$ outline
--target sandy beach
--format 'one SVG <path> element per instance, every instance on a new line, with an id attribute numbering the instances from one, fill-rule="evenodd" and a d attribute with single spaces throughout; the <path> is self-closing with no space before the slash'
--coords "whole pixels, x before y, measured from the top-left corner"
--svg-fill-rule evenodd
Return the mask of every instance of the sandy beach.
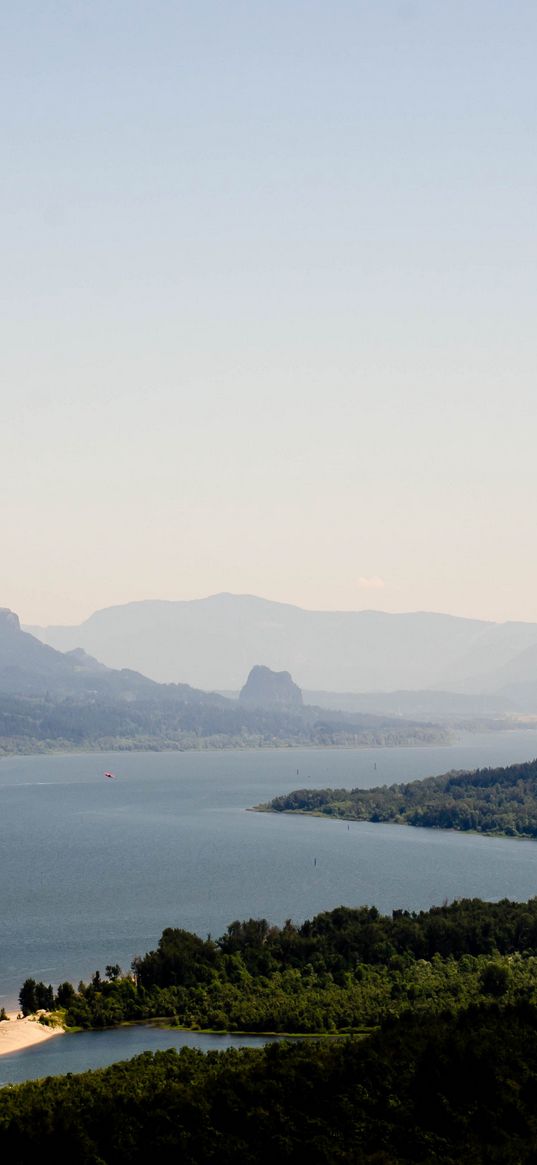
<path id="1" fill-rule="evenodd" d="M 38 1019 L 30 1016 L 18 1019 L 16 1011 L 8 1012 L 9 1020 L 0 1022 L 0 1055 L 16 1052 L 48 1039 L 64 1034 L 62 1028 L 51 1028 L 39 1023 Z"/>

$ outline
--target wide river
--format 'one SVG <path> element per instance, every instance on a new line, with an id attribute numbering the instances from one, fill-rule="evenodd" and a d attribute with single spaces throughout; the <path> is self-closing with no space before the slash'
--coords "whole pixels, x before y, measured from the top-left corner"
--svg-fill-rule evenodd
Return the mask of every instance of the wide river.
<path id="1" fill-rule="evenodd" d="M 279 750 L 218 752 L 81 754 L 8 758 L 0 761 L 0 809 L 1 815 L 0 1004 L 14 1008 L 21 983 L 28 976 L 56 985 L 67 978 L 75 983 L 113 962 L 128 970 L 133 956 L 154 948 L 165 926 L 177 926 L 217 938 L 235 918 L 264 917 L 279 925 L 288 917 L 297 922 L 338 905 L 376 904 L 382 911 L 423 908 L 462 896 L 524 900 L 537 894 L 537 843 L 388 825 L 337 822 L 326 819 L 251 813 L 244 810 L 277 794 L 305 786 L 369 786 L 422 777 L 454 769 L 514 763 L 537 756 L 537 731 L 467 734 L 451 747 L 361 750 Z M 45 1044 L 23 1055 L 45 1058 Z M 79 1037 L 50 1041 L 59 1050 Z M 0 1064 L 0 1080 L 9 1079 L 4 1069 L 5 1056 Z M 103 776 L 109 766 L 117 776 L 113 781 Z"/>

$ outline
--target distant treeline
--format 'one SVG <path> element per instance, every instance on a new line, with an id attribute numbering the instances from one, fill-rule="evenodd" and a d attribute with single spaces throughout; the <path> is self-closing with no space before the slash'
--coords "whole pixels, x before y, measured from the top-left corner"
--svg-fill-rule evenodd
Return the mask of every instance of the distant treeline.
<path id="1" fill-rule="evenodd" d="M 289 920 L 283 927 L 272 926 L 265 920 L 234 921 L 219 940 L 205 939 L 182 929 L 166 928 L 155 951 L 134 959 L 130 975 L 113 965 L 106 968 L 104 979 L 97 970 L 88 984 L 62 983 L 54 994 L 52 987 L 27 979 L 20 992 L 20 1004 L 25 1015 L 41 1007 L 60 1007 L 67 1026 L 87 1028 L 106 1027 L 127 1020 L 166 1017 L 182 1027 L 234 1031 L 308 1033 L 362 1031 L 412 1011 L 433 1015 L 501 997 L 507 1003 L 528 1002 L 537 1005 L 537 898 L 527 903 L 486 903 L 475 898 L 417 913 L 396 910 L 391 917 L 383 916 L 374 908 L 338 908 L 295 927 Z"/>
<path id="2" fill-rule="evenodd" d="M 441 743 L 449 739 L 447 731 L 437 726 L 364 714 L 328 713 L 309 707 L 255 707 L 221 699 L 212 703 L 209 695 L 191 691 L 188 697 L 174 697 L 172 687 L 163 686 L 163 694 L 153 697 L 125 698 L 36 696 L 0 695 L 0 755 L 74 748 L 130 749 L 162 749 L 210 747 L 327 746 L 397 746 Z"/>
<path id="3" fill-rule="evenodd" d="M 498 768 L 486 768 L 473 771 L 453 772 L 408 783 L 365 789 L 300 789 L 278 797 L 256 808 L 263 811 L 312 813 L 350 820 L 402 823 L 417 826 L 501 834 L 512 837 L 537 838 L 537 759 L 527 763 Z"/>

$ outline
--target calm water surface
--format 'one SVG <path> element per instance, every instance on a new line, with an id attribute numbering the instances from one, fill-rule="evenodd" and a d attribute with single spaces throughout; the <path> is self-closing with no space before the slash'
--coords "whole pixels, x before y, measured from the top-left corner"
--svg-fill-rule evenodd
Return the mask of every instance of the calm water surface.
<path id="1" fill-rule="evenodd" d="M 233 919 L 264 917 L 277 924 L 290 917 L 297 922 L 338 905 L 376 904 L 383 912 L 398 908 L 424 908 L 462 895 L 524 900 L 537 893 L 537 843 L 402 827 L 250 813 L 245 808 L 296 787 L 326 785 L 366 787 L 445 772 L 450 769 L 505 764 L 532 759 L 537 753 L 537 733 L 526 731 L 465 736 L 456 746 L 419 749 L 329 750 L 70 755 L 5 759 L 0 764 L 2 907 L 0 913 L 0 1003 L 12 1008 L 22 982 L 28 975 L 56 985 L 66 978 L 76 983 L 111 962 L 128 968 L 133 957 L 155 946 L 164 927 L 171 925 L 218 937 Z M 102 772 L 110 766 L 117 780 L 105 780 Z"/>
<path id="2" fill-rule="evenodd" d="M 145 1051 L 153 1052 L 170 1048 L 194 1047 L 202 1051 L 215 1050 L 221 1051 L 231 1047 L 259 1047 L 280 1037 L 254 1036 L 238 1036 L 182 1032 L 144 1024 L 104 1031 L 69 1033 L 23 1052 L 0 1056 L 0 1087 L 6 1084 L 105 1067 L 120 1060 L 126 1060 Z"/>

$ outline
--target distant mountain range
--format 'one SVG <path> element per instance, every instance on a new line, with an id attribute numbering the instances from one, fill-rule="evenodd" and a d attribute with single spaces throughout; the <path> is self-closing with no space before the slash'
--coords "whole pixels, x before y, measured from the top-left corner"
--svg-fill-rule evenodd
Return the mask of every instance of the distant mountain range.
<path id="1" fill-rule="evenodd" d="M 381 715 L 330 711 L 303 706 L 301 692 L 287 673 L 276 674 L 263 666 L 254 668 L 247 680 L 244 701 L 231 701 L 215 692 L 204 692 L 183 684 L 160 684 L 131 669 L 110 669 L 79 648 L 62 653 L 20 629 L 18 617 L 8 609 L 0 609 L 0 754 L 78 748 L 162 749 L 247 747 L 293 745 L 367 746 L 445 742 L 446 732 L 438 726 Z"/>
<path id="2" fill-rule="evenodd" d="M 251 668 L 261 661 L 275 671 L 289 670 L 300 687 L 311 692 L 391 693 L 434 691 L 464 695 L 493 694 L 483 707 L 532 709 L 537 706 L 537 624 L 517 622 L 497 623 L 426 612 L 391 614 L 375 611 L 317 612 L 248 595 L 219 594 L 199 600 L 135 602 L 100 610 L 79 626 L 28 627 L 42 642 L 65 652 L 80 647 L 113 668 L 131 668 L 160 682 L 187 682 L 198 688 L 221 690 L 239 689 Z"/>
<path id="3" fill-rule="evenodd" d="M 0 608 L 0 692 L 28 696 L 47 694 L 53 698 L 120 699 L 128 701 L 141 698 L 178 699 L 205 703 L 210 702 L 225 706 L 229 703 L 224 697 L 195 690 L 187 684 L 162 685 L 131 669 L 114 670 L 95 659 L 79 647 L 64 653 L 44 644 L 37 638 L 22 630 L 17 614 L 5 608 Z"/>

